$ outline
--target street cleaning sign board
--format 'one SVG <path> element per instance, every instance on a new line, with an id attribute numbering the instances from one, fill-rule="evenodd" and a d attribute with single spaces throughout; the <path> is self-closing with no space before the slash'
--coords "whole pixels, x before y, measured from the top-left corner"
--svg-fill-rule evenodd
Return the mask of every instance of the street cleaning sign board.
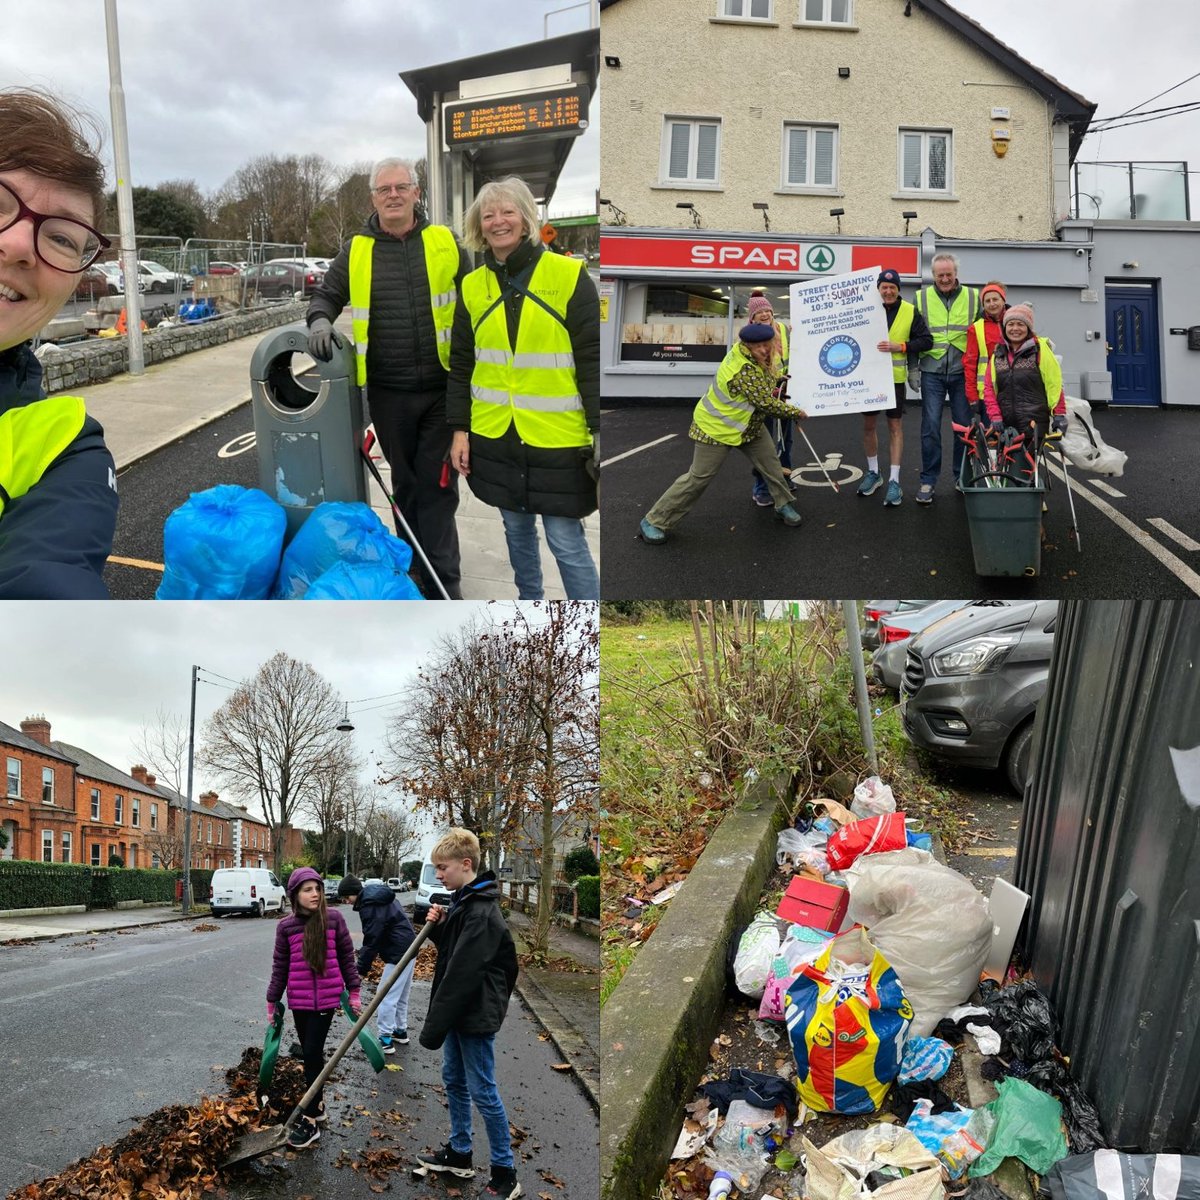
<path id="1" fill-rule="evenodd" d="M 811 416 L 851 412 L 871 412 L 894 407 L 895 399 L 891 356 L 876 349 L 879 342 L 887 339 L 888 331 L 883 305 L 876 287 L 877 267 L 846 274 L 794 283 L 790 289 L 790 308 L 793 330 L 790 342 L 790 401 Z"/>

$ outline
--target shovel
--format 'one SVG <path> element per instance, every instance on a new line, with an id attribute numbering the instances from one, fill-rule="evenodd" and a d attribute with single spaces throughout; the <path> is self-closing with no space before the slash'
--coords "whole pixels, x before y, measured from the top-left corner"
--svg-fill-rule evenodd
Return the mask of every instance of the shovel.
<path id="1" fill-rule="evenodd" d="M 306 1106 L 313 1100 L 360 1033 L 364 1030 L 383 999 L 424 943 L 432 926 L 427 922 L 417 933 L 415 938 L 390 975 L 380 986 L 371 1002 L 362 1012 L 357 1021 L 339 1044 L 317 1078 L 309 1087 L 295 1108 L 284 1123 L 248 1133 L 236 1141 L 220 1166 L 225 1168 L 261 1157 L 284 1147 L 289 1131 L 301 1117 Z"/>

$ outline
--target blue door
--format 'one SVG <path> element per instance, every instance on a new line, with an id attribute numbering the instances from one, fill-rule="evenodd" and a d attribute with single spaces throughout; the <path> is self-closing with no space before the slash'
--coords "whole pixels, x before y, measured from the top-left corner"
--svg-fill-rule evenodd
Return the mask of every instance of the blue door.
<path id="1" fill-rule="evenodd" d="M 1112 404 L 1158 406 L 1161 402 L 1159 383 L 1159 357 L 1156 285 L 1149 283 L 1141 286 L 1106 287 L 1107 342 L 1109 347 L 1108 369 L 1112 377 Z"/>

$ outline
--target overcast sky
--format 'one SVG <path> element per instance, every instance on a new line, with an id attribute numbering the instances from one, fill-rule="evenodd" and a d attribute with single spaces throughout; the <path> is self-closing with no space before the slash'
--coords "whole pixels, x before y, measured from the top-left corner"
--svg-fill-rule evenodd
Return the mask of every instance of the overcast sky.
<path id="1" fill-rule="evenodd" d="M 0 721 L 19 729 L 21 719 L 39 712 L 51 722 L 51 739 L 80 747 L 126 772 L 139 760 L 135 745 L 144 724 L 153 724 L 158 708 L 188 717 L 192 664 L 206 668 L 201 680 L 220 675 L 239 681 L 251 677 L 278 649 L 313 666 L 349 703 L 355 749 L 367 755 L 383 749 L 385 727 L 399 700 L 370 700 L 402 689 L 429 655 L 433 641 L 442 633 L 458 629 L 474 615 L 482 621 L 501 620 L 513 605 L 477 603 L 396 604 L 359 602 L 350 605 L 251 602 L 237 603 L 74 603 L 62 609 L 74 633 L 66 645 L 61 622 L 47 620 L 47 606 L 10 600 L 3 604 L 5 642 L 0 684 Z M 231 695 L 220 679 L 197 686 L 197 741 L 207 718 Z M 198 768 L 193 793 L 225 790 Z"/>
<path id="2" fill-rule="evenodd" d="M 425 129 L 400 72 L 540 40 L 546 15 L 568 6 L 571 0 L 528 0 L 500 6 L 488 0 L 266 0 L 187 3 L 120 0 L 117 6 L 133 185 L 152 186 L 169 179 L 194 179 L 205 193 L 216 189 L 255 155 L 317 153 L 341 165 L 393 155 L 417 159 L 426 152 Z M 41 86 L 82 105 L 102 122 L 110 185 L 114 179 L 110 125 L 109 82 L 103 0 L 4 0 L 4 36 L 0 41 L 0 86 Z M 552 215 L 594 210 L 598 173 L 598 104 L 593 102 L 590 127 L 571 150 L 552 205 Z M 588 8 L 549 15 L 550 37 L 588 28 Z"/>
<path id="3" fill-rule="evenodd" d="M 1008 0 L 1000 5 L 991 0 L 950 0 L 957 7 L 1022 56 L 1098 106 L 1095 119 L 1118 116 L 1200 71 L 1200 5 L 1193 0 L 1158 0 L 1151 6 L 1089 0 Z M 1200 173 L 1200 111 L 1086 137 L 1077 160 L 1187 160 L 1191 171 Z M 1200 100 L 1199 77 L 1143 107 L 1156 108 Z M 1192 174 L 1193 196 L 1200 201 L 1199 175 Z"/>

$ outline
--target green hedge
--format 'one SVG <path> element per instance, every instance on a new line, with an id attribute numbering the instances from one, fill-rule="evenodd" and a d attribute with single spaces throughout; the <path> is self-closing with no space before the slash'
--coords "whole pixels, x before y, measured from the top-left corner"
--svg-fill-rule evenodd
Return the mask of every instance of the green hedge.
<path id="1" fill-rule="evenodd" d="M 600 894 L 599 889 L 600 879 L 598 875 L 580 876 L 576 881 L 575 885 L 578 901 L 578 911 L 580 916 L 598 919 L 600 915 Z"/>
<path id="2" fill-rule="evenodd" d="M 215 869 L 199 869 L 193 868 L 190 873 L 191 889 L 193 903 L 202 903 L 207 904 L 211 899 L 211 881 Z M 182 871 L 172 873 L 173 880 L 182 878 Z M 174 895 L 174 883 L 172 883 L 172 898 Z"/>
<path id="3" fill-rule="evenodd" d="M 150 869 L 94 868 L 89 865 L 48 863 L 32 861 L 0 861 L 0 910 L 84 905 L 89 909 L 114 907 L 120 902 L 138 900 L 148 903 L 169 903 L 174 901 L 179 872 Z M 192 870 L 193 897 L 198 901 L 207 901 L 210 895 L 212 870 Z"/>

